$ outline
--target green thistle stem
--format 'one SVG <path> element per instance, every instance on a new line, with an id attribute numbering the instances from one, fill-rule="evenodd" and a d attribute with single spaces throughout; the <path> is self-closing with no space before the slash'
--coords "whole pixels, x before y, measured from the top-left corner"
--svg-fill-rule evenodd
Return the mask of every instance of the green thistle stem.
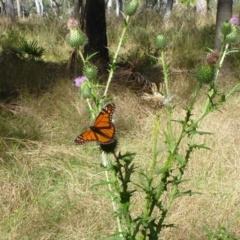
<path id="1" fill-rule="evenodd" d="M 218 65 L 215 77 L 215 80 L 217 80 L 219 72 L 221 68 L 227 53 L 227 51 L 229 47 L 229 43 L 228 42 L 225 46 L 223 53 Z"/>
<path id="2" fill-rule="evenodd" d="M 91 105 L 90 100 L 88 97 L 86 100 L 91 113 L 93 120 L 96 116 L 94 114 L 93 110 L 92 112 L 93 109 Z"/>
<path id="3" fill-rule="evenodd" d="M 125 19 L 125 24 L 123 28 L 123 29 L 118 45 L 117 49 L 114 55 L 112 63 L 110 67 L 109 75 L 106 86 L 104 94 L 104 97 L 106 97 L 109 87 L 111 81 L 114 73 L 116 61 L 122 44 L 124 37 L 125 34 L 127 29 L 129 20 L 129 16 L 128 15 Z"/>
<path id="4" fill-rule="evenodd" d="M 168 79 L 169 75 L 169 71 L 167 66 L 165 62 L 165 58 L 164 51 L 162 51 L 160 59 L 163 68 L 164 80 L 165 89 L 165 93 L 168 99 L 170 91 L 169 88 L 169 83 Z M 168 104 L 167 107 L 167 112 L 168 116 L 167 125 L 168 132 L 172 139 L 173 139 L 172 124 L 172 110 L 173 110 L 170 104 Z"/>
<path id="5" fill-rule="evenodd" d="M 79 49 L 79 54 L 83 63 L 84 66 L 86 64 L 86 60 L 85 60 L 83 55 L 81 51 Z"/>
<path id="6" fill-rule="evenodd" d="M 148 188 L 150 189 L 152 185 L 153 175 L 156 168 L 157 158 L 157 149 L 158 143 L 159 125 L 159 118 L 158 114 L 156 114 L 156 118 L 154 126 L 154 134 L 153 132 L 154 138 L 153 154 L 153 158 L 151 167 L 150 171 L 149 176 Z M 150 211 L 151 199 L 150 195 L 149 194 L 146 198 L 146 202 L 144 210 L 144 216 L 147 217 L 148 217 Z M 143 237 L 142 239 L 144 239 Z"/>
<path id="7" fill-rule="evenodd" d="M 169 83 L 168 85 L 169 81 L 168 83 L 169 72 L 165 62 L 164 55 L 164 51 L 162 51 L 160 59 L 162 64 L 164 77 L 165 91 L 168 98 L 169 94 Z"/>
<path id="8" fill-rule="evenodd" d="M 218 64 L 216 72 L 214 81 L 212 82 L 215 84 L 219 74 L 219 72 L 223 64 L 225 57 L 226 57 L 229 45 L 228 42 L 225 46 L 223 52 L 222 50 L 220 51 L 224 53 L 221 54 L 221 58 Z M 206 116 L 206 115 L 208 111 L 209 106 L 211 97 L 212 97 L 215 91 L 214 87 L 213 89 L 212 87 L 208 93 L 208 97 L 204 105 L 201 117 L 199 118 L 202 119 Z M 201 123 L 201 121 L 198 122 Z"/>
<path id="9" fill-rule="evenodd" d="M 77 77 L 77 63 L 78 65 L 77 60 L 77 56 L 78 48 L 76 48 L 74 49 L 75 53 L 75 67 L 74 71 L 75 73 L 75 77 Z"/>
<path id="10" fill-rule="evenodd" d="M 121 221 L 119 216 L 116 216 L 118 231 L 120 235 L 121 238 L 123 238 L 122 229 Z M 113 192 L 109 178 L 108 171 L 105 171 L 105 176 L 107 183 L 109 192 L 112 193 Z M 115 205 L 114 199 L 111 193 L 110 195 L 111 201 L 113 210 L 115 211 L 113 212 L 117 212 L 116 203 Z M 108 163 L 109 166 L 109 161 L 108 161 L 106 153 L 103 152 L 102 155 L 102 160 L 104 167 L 105 165 L 105 159 L 107 159 Z"/>
<path id="11" fill-rule="evenodd" d="M 150 179 L 154 178 L 153 177 L 154 172 L 156 167 L 157 157 L 158 154 L 157 153 L 158 140 L 159 128 L 159 116 L 160 115 L 156 114 L 156 118 L 154 126 L 154 137 L 153 154 L 153 158 L 152 165 L 150 171 Z"/>

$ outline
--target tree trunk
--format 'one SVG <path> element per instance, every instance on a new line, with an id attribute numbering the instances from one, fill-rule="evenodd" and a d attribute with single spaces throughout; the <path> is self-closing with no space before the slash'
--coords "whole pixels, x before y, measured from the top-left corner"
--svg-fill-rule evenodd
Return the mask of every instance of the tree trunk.
<path id="1" fill-rule="evenodd" d="M 124 10 L 124 0 L 119 0 L 119 8 L 120 12 L 123 12 Z"/>
<path id="2" fill-rule="evenodd" d="M 112 0 L 108 0 L 107 2 L 107 6 L 108 12 L 110 12 L 112 8 L 113 5 Z"/>
<path id="3" fill-rule="evenodd" d="M 233 1 L 231 0 L 218 0 L 217 9 L 216 27 L 215 45 L 215 49 L 219 51 L 220 51 L 221 47 L 221 43 L 220 39 L 221 35 L 221 31 L 220 31 L 222 23 L 227 20 L 230 20 L 232 16 L 232 7 Z"/>
<path id="4" fill-rule="evenodd" d="M 17 4 L 17 8 L 18 18 L 22 17 L 21 16 L 20 2 L 20 0 L 16 0 Z"/>
<path id="5" fill-rule="evenodd" d="M 120 15 L 121 17 L 120 12 L 123 12 L 124 5 L 123 0 L 116 0 L 116 14 L 119 18 Z"/>
<path id="6" fill-rule="evenodd" d="M 6 7 L 5 9 L 6 5 L 5 7 L 5 2 L 4 2 L 1 0 L 0 1 L 0 17 L 2 15 L 6 15 Z"/>
<path id="7" fill-rule="evenodd" d="M 5 1 L 6 13 L 7 17 L 10 21 L 11 23 L 15 21 L 15 16 L 13 2 L 12 0 L 7 0 Z"/>
<path id="8" fill-rule="evenodd" d="M 35 0 L 35 3 L 38 16 L 43 16 L 43 5 L 42 0 Z"/>
<path id="9" fill-rule="evenodd" d="M 105 12 L 105 1 L 103 0 L 87 0 L 86 3 L 85 9 L 86 13 L 85 17 L 86 23 L 86 33 L 89 41 L 84 50 L 84 55 L 86 56 L 97 52 L 97 53 L 92 59 L 93 62 L 102 64 L 105 66 L 108 66 L 105 64 L 109 63 L 109 53 L 107 47 L 106 23 Z"/>
<path id="10" fill-rule="evenodd" d="M 120 13 L 119 6 L 119 1 L 117 0 L 115 1 L 116 7 L 116 14 L 119 18 L 119 11 Z"/>
<path id="11" fill-rule="evenodd" d="M 58 16 L 59 10 L 59 4 L 54 0 L 50 0 L 50 5 L 52 9 L 54 15 L 57 16 Z"/>
<path id="12" fill-rule="evenodd" d="M 84 5 L 83 0 L 78 0 L 74 5 L 74 16 L 75 18 L 79 18 L 79 16 L 81 16 L 80 19 L 80 24 L 82 20 L 81 18 L 83 17 L 82 14 L 83 16 Z"/>
<path id="13" fill-rule="evenodd" d="M 164 16 L 164 21 L 168 21 L 171 15 L 171 13 L 173 5 L 173 0 L 167 0 L 166 11 L 165 15 Z"/>
<path id="14" fill-rule="evenodd" d="M 163 0 L 157 0 L 155 4 L 153 5 L 158 13 L 159 12 L 162 10 L 163 3 Z"/>

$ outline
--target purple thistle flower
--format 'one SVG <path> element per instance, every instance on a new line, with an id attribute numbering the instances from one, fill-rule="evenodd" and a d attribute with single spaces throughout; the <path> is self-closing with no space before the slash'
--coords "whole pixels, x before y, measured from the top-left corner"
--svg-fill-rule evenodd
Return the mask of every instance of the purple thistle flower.
<path id="1" fill-rule="evenodd" d="M 233 15 L 231 19 L 230 18 L 230 23 L 235 26 L 239 25 L 239 16 L 237 15 Z"/>
<path id="2" fill-rule="evenodd" d="M 68 29 L 70 29 L 70 30 L 74 28 L 77 28 L 78 26 L 78 21 L 74 18 L 70 17 L 72 18 L 69 18 L 67 25 Z"/>
<path id="3" fill-rule="evenodd" d="M 84 76 L 80 76 L 82 77 L 78 77 L 74 79 L 74 86 L 76 87 L 80 87 L 85 80 L 86 80 L 88 79 Z"/>

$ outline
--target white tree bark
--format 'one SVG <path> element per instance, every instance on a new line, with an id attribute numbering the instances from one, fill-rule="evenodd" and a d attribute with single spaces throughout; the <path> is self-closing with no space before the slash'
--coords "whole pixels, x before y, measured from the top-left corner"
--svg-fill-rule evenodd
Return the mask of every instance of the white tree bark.
<path id="1" fill-rule="evenodd" d="M 13 2 L 12 0 L 6 0 L 5 2 L 6 12 L 7 18 L 12 22 L 16 21 L 15 20 L 15 16 Z"/>
<path id="2" fill-rule="evenodd" d="M 110 13 L 112 6 L 112 0 L 108 0 L 107 4 L 107 8 Z"/>
<path id="3" fill-rule="evenodd" d="M 16 0 L 17 6 L 18 19 L 19 18 L 21 17 L 20 1 L 21 0 Z"/>
<path id="4" fill-rule="evenodd" d="M 167 0 L 166 11 L 165 15 L 164 16 L 164 21 L 168 21 L 171 15 L 171 13 L 173 5 L 173 0 Z"/>
<path id="5" fill-rule="evenodd" d="M 55 1 L 51 0 L 50 1 L 50 5 L 52 9 L 55 16 L 57 16 L 57 9 L 58 7 Z"/>
<path id="6" fill-rule="evenodd" d="M 124 8 L 124 0 L 116 0 L 113 2 L 112 0 L 108 0 L 107 3 L 107 7 L 109 14 L 110 12 L 114 7 L 117 16 L 119 17 L 120 16 L 120 12 L 122 12 Z"/>
<path id="7" fill-rule="evenodd" d="M 36 8 L 38 16 L 43 16 L 43 5 L 42 0 L 35 0 Z"/>
<path id="8" fill-rule="evenodd" d="M 119 6 L 119 1 L 117 0 L 115 1 L 116 7 L 116 14 L 118 18 L 119 16 L 119 11 L 120 13 Z"/>

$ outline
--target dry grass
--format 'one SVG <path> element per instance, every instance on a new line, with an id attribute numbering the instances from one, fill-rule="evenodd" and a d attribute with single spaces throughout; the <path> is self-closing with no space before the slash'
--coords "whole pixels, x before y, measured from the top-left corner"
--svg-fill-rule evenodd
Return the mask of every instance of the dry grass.
<path id="1" fill-rule="evenodd" d="M 0 104 L 0 192 L 0 224 L 1 240 L 54 239 L 62 240 L 85 239 L 104 239 L 114 234 L 117 228 L 106 187 L 93 185 L 105 179 L 101 166 L 101 156 L 98 147 L 94 144 L 89 144 L 82 146 L 75 146 L 73 142 L 76 136 L 90 126 L 90 120 L 86 102 L 79 98 L 77 91 L 66 77 L 60 76 L 49 84 L 48 88 L 36 96 L 24 91 L 14 102 L 15 105 Z M 214 134 L 196 138 L 196 141 L 205 143 L 212 149 L 196 151 L 193 155 L 185 175 L 186 182 L 182 183 L 182 189 L 202 193 L 191 196 L 180 197 L 175 201 L 170 213 L 166 219 L 167 223 L 174 223 L 177 227 L 164 230 L 162 240 L 178 240 L 207 239 L 204 230 L 204 226 L 214 231 L 219 223 L 236 235 L 240 236 L 240 207 L 239 203 L 240 193 L 240 178 L 239 151 L 240 135 L 239 131 L 240 107 L 239 94 L 235 94 L 219 111 L 211 114 L 202 124 L 200 129 Z M 149 107 L 141 102 L 138 97 L 125 88 L 118 86 L 112 86 L 110 93 L 112 98 L 116 105 L 115 121 L 119 143 L 119 150 L 122 154 L 127 151 L 136 152 L 135 163 L 139 168 L 149 170 L 153 151 L 153 129 L 155 118 L 155 112 Z M 55 31 L 60 27 L 53 23 L 48 29 L 46 24 L 38 26 L 43 35 L 37 37 L 48 50 L 49 56 L 45 56 L 49 61 L 66 60 L 68 50 L 64 43 L 63 37 L 66 33 Z M 183 71 L 176 72 L 171 77 L 171 88 L 175 96 L 174 100 L 176 104 L 174 115 L 177 120 L 184 116 L 183 108 L 190 97 L 194 86 L 189 75 L 185 69 L 188 63 L 181 62 L 184 67 Z M 163 107 L 160 111 L 159 153 L 158 162 L 160 169 L 166 155 L 163 134 L 166 127 L 166 111 Z M 227 89 L 236 79 L 228 72 L 221 76 L 220 83 L 221 87 Z M 136 193 L 133 207 L 136 214 L 141 212 L 143 197 L 141 193 Z M 204 91 L 195 108 L 195 114 L 199 113 L 206 98 Z M 191 60 L 198 56 L 200 52 L 194 52 Z M 176 123 L 175 130 L 177 135 L 180 127 Z M 175 38 L 172 43 L 179 43 L 181 39 Z M 40 71 L 35 73 L 29 71 L 29 75 L 33 74 L 40 75 Z M 154 32 L 154 24 L 149 28 Z M 110 32 L 112 40 L 116 36 Z M 177 51 L 180 56 L 181 49 Z M 182 152 L 186 147 L 182 146 Z"/>

